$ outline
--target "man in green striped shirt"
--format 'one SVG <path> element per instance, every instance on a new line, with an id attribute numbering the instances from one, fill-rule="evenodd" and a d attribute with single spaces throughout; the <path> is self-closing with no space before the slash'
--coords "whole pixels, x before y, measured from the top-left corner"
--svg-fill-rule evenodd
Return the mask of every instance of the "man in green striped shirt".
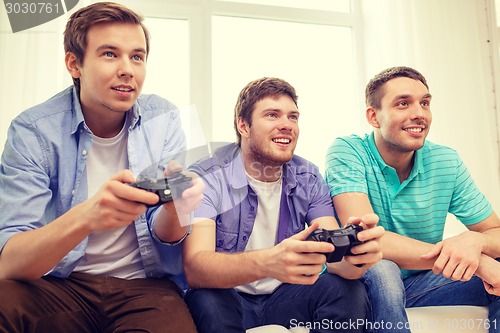
<path id="1" fill-rule="evenodd" d="M 336 139 L 327 152 L 326 177 L 338 219 L 344 225 L 349 217 L 375 212 L 380 218 L 379 224 L 387 230 L 381 241 L 384 260 L 366 272 L 364 279 L 372 304 L 372 327 L 385 327 L 380 332 L 410 332 L 405 307 L 448 305 L 477 305 L 489 307 L 490 332 L 500 332 L 500 300 L 496 295 L 500 295 L 500 264 L 494 259 L 500 257 L 500 221 L 487 200 L 474 183 L 468 171 L 455 150 L 425 140 L 430 128 L 432 117 L 430 106 L 432 97 L 425 79 L 418 71 L 407 67 L 394 67 L 383 71 L 373 78 L 366 87 L 366 119 L 373 128 L 372 133 L 363 137 L 353 135 Z M 447 213 L 453 213 L 469 230 L 457 236 L 442 240 Z"/>

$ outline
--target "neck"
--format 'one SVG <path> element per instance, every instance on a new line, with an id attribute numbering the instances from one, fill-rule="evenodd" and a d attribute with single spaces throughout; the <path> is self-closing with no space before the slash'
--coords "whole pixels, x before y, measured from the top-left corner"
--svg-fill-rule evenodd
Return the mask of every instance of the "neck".
<path id="1" fill-rule="evenodd" d="M 253 178 L 260 181 L 265 182 L 272 182 L 277 181 L 281 177 L 282 173 L 282 164 L 277 164 L 264 158 L 261 156 L 256 156 L 242 146 L 242 154 L 243 162 L 245 169 L 246 173 Z"/>
<path id="2" fill-rule="evenodd" d="M 381 156 L 385 163 L 395 169 L 399 179 L 401 183 L 408 178 L 414 165 L 414 161 L 415 151 L 401 151 L 396 149 L 392 149 L 378 142 L 377 137 L 375 137 L 376 146 Z"/>

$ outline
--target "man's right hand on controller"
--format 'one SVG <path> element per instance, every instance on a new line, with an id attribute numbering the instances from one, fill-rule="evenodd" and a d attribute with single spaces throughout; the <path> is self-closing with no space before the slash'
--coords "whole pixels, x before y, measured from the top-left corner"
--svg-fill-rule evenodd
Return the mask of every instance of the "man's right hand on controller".
<path id="1" fill-rule="evenodd" d="M 116 174 L 106 181 L 94 195 L 80 205 L 79 213 L 81 218 L 84 222 L 88 232 L 116 229 L 128 225 L 134 221 L 138 216 L 146 211 L 146 204 L 155 204 L 158 200 L 158 195 L 129 186 L 128 184 L 134 182 L 135 178 L 130 170 L 124 170 Z"/>

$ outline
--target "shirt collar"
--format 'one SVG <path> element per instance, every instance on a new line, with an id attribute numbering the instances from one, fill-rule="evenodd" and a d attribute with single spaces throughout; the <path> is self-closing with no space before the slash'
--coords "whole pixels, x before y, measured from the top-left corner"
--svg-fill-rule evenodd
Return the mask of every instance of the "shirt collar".
<path id="1" fill-rule="evenodd" d="M 379 152 L 376 145 L 374 137 L 374 131 L 367 137 L 368 146 L 372 154 L 379 165 L 379 166 L 382 171 L 387 168 L 392 168 L 386 164 Z M 408 178 L 409 179 L 413 178 L 414 176 L 422 171 L 423 160 L 422 159 L 422 148 L 423 150 L 425 146 L 414 152 L 414 162 L 411 173 Z"/>
<path id="2" fill-rule="evenodd" d="M 77 133 L 78 129 L 84 126 L 84 118 L 79 97 L 77 91 L 74 86 L 70 88 L 72 91 L 72 103 L 73 107 L 74 115 L 72 122 L 72 125 L 71 134 Z M 136 100 L 131 109 L 130 109 L 126 116 L 132 117 L 130 123 L 131 128 L 135 128 L 140 123 L 141 115 L 141 110 Z"/>

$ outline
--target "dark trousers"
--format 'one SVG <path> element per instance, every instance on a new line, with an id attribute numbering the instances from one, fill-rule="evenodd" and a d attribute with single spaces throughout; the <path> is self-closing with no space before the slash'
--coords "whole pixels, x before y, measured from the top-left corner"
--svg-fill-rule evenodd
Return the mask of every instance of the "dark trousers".
<path id="1" fill-rule="evenodd" d="M 312 332 L 363 332 L 368 308 L 368 300 L 364 286 L 359 281 L 347 280 L 331 274 L 323 274 L 314 285 L 301 285 L 283 284 L 276 289 L 274 293 L 266 295 L 251 295 L 243 293 L 238 293 L 233 289 L 198 289 L 190 290 L 185 298 L 200 333 L 244 333 L 246 329 L 258 326 L 275 324 L 289 328 L 300 327 L 310 328 Z"/>
<path id="2" fill-rule="evenodd" d="M 44 277 L 33 281 L 20 281 L 6 280 L 0 281 L 0 332 L 5 333 L 46 333 L 125 332 L 196 332 L 195 326 L 177 285 L 169 279 L 137 279 L 127 280 L 111 277 L 100 277 L 79 273 L 73 273 L 67 278 Z"/>

